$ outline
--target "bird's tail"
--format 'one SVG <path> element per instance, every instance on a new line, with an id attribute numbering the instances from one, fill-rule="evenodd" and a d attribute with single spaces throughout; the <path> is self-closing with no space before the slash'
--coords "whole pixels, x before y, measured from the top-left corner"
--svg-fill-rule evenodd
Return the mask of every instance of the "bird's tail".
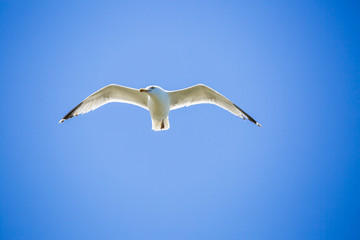
<path id="1" fill-rule="evenodd" d="M 170 128 L 169 119 L 168 117 L 165 118 L 160 121 L 155 119 L 152 119 L 152 128 L 154 131 L 158 131 L 167 130 Z"/>

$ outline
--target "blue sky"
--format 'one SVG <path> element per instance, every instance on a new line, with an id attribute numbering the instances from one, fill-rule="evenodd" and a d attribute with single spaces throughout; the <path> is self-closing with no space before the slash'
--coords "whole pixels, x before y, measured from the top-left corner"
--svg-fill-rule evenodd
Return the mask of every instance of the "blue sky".
<path id="1" fill-rule="evenodd" d="M 360 34 L 359 3 L 354 1 L 18 1 L 0 1 L 0 130 L 0 239 L 7 239 L 355 239 L 360 237 L 359 213 L 360 163 L 360 110 Z M 149 112 L 135 106 L 114 103 L 61 124 L 57 123 L 65 114 L 91 93 L 110 83 L 139 88 L 154 84 L 171 91 L 200 83 L 210 86 L 225 95 L 262 124 L 260 128 L 212 105 L 199 105 L 170 112 L 170 131 L 152 132 Z"/>

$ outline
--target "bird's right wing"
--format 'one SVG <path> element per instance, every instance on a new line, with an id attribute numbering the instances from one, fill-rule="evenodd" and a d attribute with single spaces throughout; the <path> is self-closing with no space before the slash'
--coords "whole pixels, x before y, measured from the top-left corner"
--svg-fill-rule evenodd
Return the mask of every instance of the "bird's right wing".
<path id="1" fill-rule="evenodd" d="M 175 91 L 169 91 L 168 93 L 170 97 L 170 109 L 172 110 L 177 109 L 182 107 L 205 103 L 214 104 L 230 112 L 235 115 L 240 117 L 244 119 L 247 119 L 261 127 L 262 126 L 249 115 L 244 111 L 225 97 L 211 88 L 203 84 L 199 84 L 194 86 L 187 88 Z"/>
<path id="2" fill-rule="evenodd" d="M 119 102 L 133 104 L 141 107 L 148 110 L 147 102 L 148 96 L 147 94 L 139 92 L 139 90 L 118 85 L 114 84 L 111 84 L 99 90 L 92 94 L 84 100 L 67 114 L 58 122 L 61 123 L 65 120 L 71 118 L 80 114 L 84 114 L 88 112 L 96 109 L 108 103 L 113 102 Z"/>

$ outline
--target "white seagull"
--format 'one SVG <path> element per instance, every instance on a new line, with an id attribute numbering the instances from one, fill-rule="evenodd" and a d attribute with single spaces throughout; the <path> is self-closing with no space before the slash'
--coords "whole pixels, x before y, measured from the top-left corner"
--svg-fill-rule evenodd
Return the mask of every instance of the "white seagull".
<path id="1" fill-rule="evenodd" d="M 60 124 L 65 120 L 69 119 L 80 114 L 84 114 L 88 112 L 96 109 L 110 102 L 119 102 L 133 104 L 142 107 L 150 112 L 152 121 L 152 130 L 157 131 L 166 130 L 170 128 L 169 121 L 169 114 L 170 110 L 178 109 L 182 107 L 205 103 L 214 104 L 230 112 L 235 115 L 249 120 L 260 127 L 262 126 L 245 112 L 225 97 L 206 85 L 200 84 L 184 89 L 173 91 L 167 91 L 158 86 L 149 86 L 146 88 L 136 89 L 113 84 L 111 84 L 97 91 L 89 96 L 74 108 L 59 121 Z"/>

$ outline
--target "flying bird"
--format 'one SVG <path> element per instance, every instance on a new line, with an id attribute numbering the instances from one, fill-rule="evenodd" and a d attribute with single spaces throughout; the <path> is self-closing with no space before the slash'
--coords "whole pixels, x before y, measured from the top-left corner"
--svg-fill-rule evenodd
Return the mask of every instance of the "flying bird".
<path id="1" fill-rule="evenodd" d="M 169 119 L 169 112 L 176 109 L 202 103 L 214 104 L 245 120 L 247 119 L 260 127 L 262 126 L 244 111 L 225 97 L 208 86 L 201 84 L 195 85 L 191 87 L 174 91 L 167 91 L 158 86 L 149 86 L 146 88 L 136 89 L 114 84 L 112 84 L 102 88 L 89 96 L 74 108 L 59 121 L 60 124 L 65 120 L 69 119 L 80 114 L 84 114 L 96 109 L 110 102 L 119 102 L 133 104 L 143 108 L 149 111 L 151 115 L 152 125 L 152 129 L 155 131 L 167 130 L 170 128 Z"/>

